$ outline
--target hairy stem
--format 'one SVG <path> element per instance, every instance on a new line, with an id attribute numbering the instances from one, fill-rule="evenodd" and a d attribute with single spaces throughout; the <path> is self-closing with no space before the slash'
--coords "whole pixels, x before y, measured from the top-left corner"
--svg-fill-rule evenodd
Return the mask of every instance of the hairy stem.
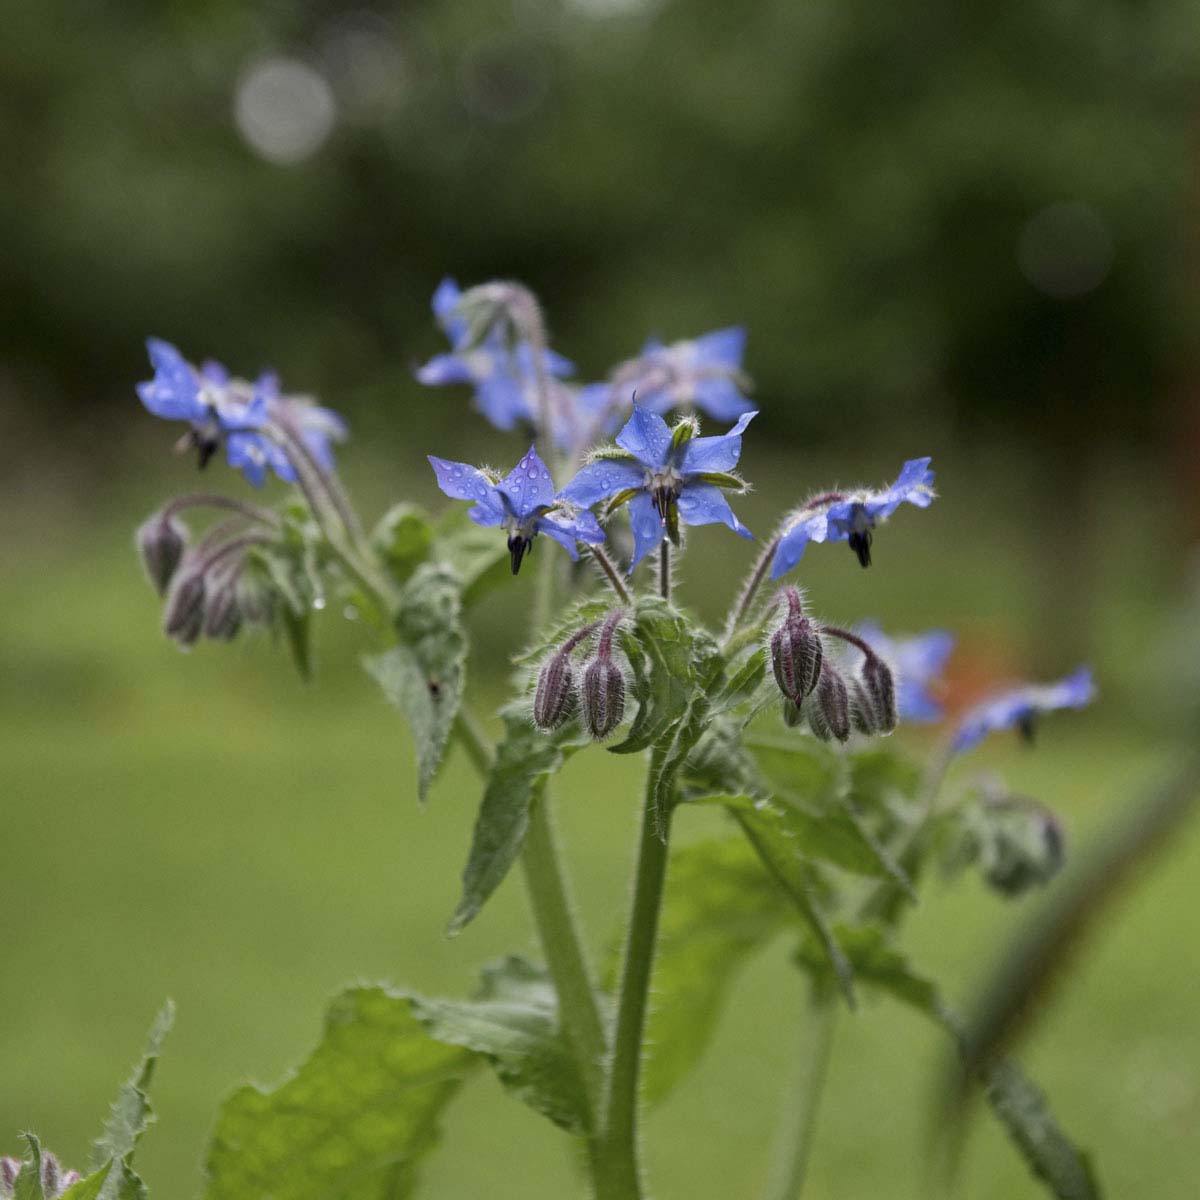
<path id="1" fill-rule="evenodd" d="M 161 517 L 167 518 L 190 508 L 210 508 L 238 513 L 253 521 L 275 527 L 282 526 L 282 521 L 278 514 L 271 509 L 223 495 L 211 493 L 190 493 L 173 498 L 161 511 Z"/>
<path id="2" fill-rule="evenodd" d="M 793 1075 L 781 1107 L 781 1117 L 775 1160 L 764 1194 L 764 1200 L 799 1200 L 806 1178 L 818 1108 L 827 1072 L 837 1011 L 836 997 L 815 991 L 807 1010 L 809 1020 L 807 1029 L 802 1032 Z"/>
<path id="3" fill-rule="evenodd" d="M 728 615 L 722 638 L 722 649 L 727 648 L 738 628 L 749 613 L 755 599 L 769 568 L 781 537 L 777 534 L 764 548 L 744 584 L 737 600 Z"/>
<path id="4" fill-rule="evenodd" d="M 638 1163 L 637 1120 L 638 1087 L 650 982 L 668 860 L 667 847 L 670 813 L 658 817 L 655 790 L 665 750 L 656 747 L 652 755 L 645 796 L 632 903 L 621 970 L 617 1015 L 603 1111 L 602 1150 L 597 1178 L 597 1200 L 639 1200 L 642 1196 Z"/>
<path id="5" fill-rule="evenodd" d="M 632 598 L 628 588 L 618 569 L 604 550 L 600 546 L 588 545 L 588 551 L 603 573 L 609 585 L 620 600 L 626 604 L 632 603 Z"/>

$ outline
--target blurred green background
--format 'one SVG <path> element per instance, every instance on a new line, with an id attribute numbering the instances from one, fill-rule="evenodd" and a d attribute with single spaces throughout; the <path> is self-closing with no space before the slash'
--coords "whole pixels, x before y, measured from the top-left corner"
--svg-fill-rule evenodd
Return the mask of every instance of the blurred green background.
<path id="1" fill-rule="evenodd" d="M 510 883 L 462 938 L 443 940 L 477 798 L 475 779 L 455 756 L 424 813 L 416 808 L 408 735 L 355 664 L 364 632 L 330 612 L 319 620 L 319 680 L 306 688 L 266 640 L 180 655 L 157 634 L 158 609 L 131 553 L 132 525 L 195 474 L 133 397 L 150 332 L 249 374 L 268 364 L 352 418 L 343 474 L 370 516 L 398 495 L 437 505 L 423 454 L 507 462 L 524 446 L 470 418 L 464 393 L 419 389 L 410 367 L 442 346 L 426 305 L 439 278 L 521 277 L 543 296 L 557 347 L 595 379 L 653 332 L 672 339 L 743 321 L 761 409 L 742 462 L 756 489 L 738 511 L 759 532 L 810 487 L 891 477 L 904 457 L 932 453 L 942 498 L 928 513 L 902 512 L 878 539 L 868 575 L 841 549 L 810 552 L 801 574 L 818 613 L 845 623 L 873 615 L 897 632 L 941 625 L 960 634 L 949 700 L 962 705 L 993 679 L 1054 677 L 1086 659 L 1096 666 L 1103 698 L 1094 709 L 1048 722 L 1033 754 L 1000 740 L 972 760 L 1060 810 L 1075 847 L 1165 773 L 1180 738 L 1178 667 L 1195 659 L 1180 638 L 1198 504 L 1196 118 L 1200 105 L 1200 12 L 1181 0 L 1017 2 L 991 12 L 945 2 L 578 0 L 546 4 L 8 3 L 0 5 L 0 581 L 0 946 L 0 1152 L 26 1127 L 78 1163 L 154 1011 L 171 994 L 180 1012 L 155 1089 L 162 1122 L 145 1142 L 143 1168 L 156 1197 L 193 1195 L 215 1106 L 243 1078 L 273 1082 L 314 1043 L 325 999 L 346 979 L 387 977 L 430 991 L 467 992 L 479 960 L 532 945 L 520 890 Z M 1113 1196 L 1192 1197 L 1200 1122 L 1200 1023 L 1194 1009 L 1200 835 L 1191 830 L 1103 926 L 1022 1050 L 1069 1130 L 1093 1150 Z M 801 995 L 780 944 L 744 973 L 705 1067 L 647 1124 L 650 1173 L 661 1196 L 750 1197 L 762 1176 Z M 926 1197 L 929 1113 L 944 1047 L 910 1015 L 883 1004 L 842 1022 L 810 1183 L 813 1197 Z M 558 1197 L 580 1189 L 560 1138 L 481 1078 L 453 1112 L 427 1177 L 429 1196 Z M 558 801 L 591 941 L 601 949 L 627 892 L 637 765 L 596 753 L 565 771 Z M 913 955 L 965 1003 L 1031 905 L 1004 904 L 973 883 L 932 891 L 911 925 Z M 524 575 L 472 617 L 479 704 L 495 703 L 529 597 Z M 716 618 L 753 551 L 720 529 L 693 537 L 682 597 Z M 985 1200 L 1038 1196 L 1021 1163 L 985 1115 L 969 1148 L 965 1194 Z M 683 839 L 716 828 L 688 814 Z"/>

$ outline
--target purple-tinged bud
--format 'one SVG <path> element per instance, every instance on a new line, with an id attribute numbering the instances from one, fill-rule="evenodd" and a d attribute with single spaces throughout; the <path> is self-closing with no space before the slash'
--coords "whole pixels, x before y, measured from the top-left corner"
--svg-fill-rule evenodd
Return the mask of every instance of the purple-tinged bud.
<path id="1" fill-rule="evenodd" d="M 782 716 L 784 724 L 789 728 L 795 728 L 801 725 L 804 719 L 803 709 L 790 699 L 785 696 L 782 702 Z"/>
<path id="2" fill-rule="evenodd" d="M 570 650 L 565 648 L 555 653 L 543 667 L 539 675 L 534 699 L 533 714 L 535 724 L 542 730 L 551 731 L 558 728 L 570 718 L 576 707 L 576 694 L 574 684 L 574 673 L 570 660 Z"/>
<path id="3" fill-rule="evenodd" d="M 820 673 L 823 654 L 818 629 L 812 621 L 803 615 L 800 597 L 796 589 L 790 587 L 783 590 L 790 608 L 781 626 L 773 633 L 770 642 L 773 671 L 778 685 L 783 695 L 798 705 L 816 686 Z"/>
<path id="4" fill-rule="evenodd" d="M 206 587 L 203 573 L 193 570 L 176 577 L 168 596 L 164 612 L 164 633 L 183 646 L 190 646 L 196 642 L 203 630 L 206 602 Z"/>
<path id="5" fill-rule="evenodd" d="M 882 658 L 873 653 L 866 656 L 859 673 L 862 687 L 871 704 L 876 728 L 879 733 L 891 733 L 896 727 L 898 718 L 895 685 L 892 671 Z"/>
<path id="6" fill-rule="evenodd" d="M 20 1160 L 10 1157 L 0 1157 L 0 1186 L 10 1189 L 14 1186 L 22 1165 Z"/>
<path id="7" fill-rule="evenodd" d="M 867 736 L 872 736 L 880 732 L 874 705 L 861 679 L 852 677 L 848 683 L 849 709 L 851 724 L 857 732 Z"/>
<path id="8" fill-rule="evenodd" d="M 601 741 L 620 724 L 624 715 L 626 695 L 626 684 L 623 672 L 609 657 L 595 657 L 585 668 L 580 696 L 584 725 L 593 738 Z"/>
<path id="9" fill-rule="evenodd" d="M 50 1198 L 57 1197 L 61 1189 L 61 1175 L 60 1166 L 55 1155 L 48 1151 L 42 1151 L 40 1156 L 41 1162 L 41 1182 L 44 1195 Z"/>
<path id="10" fill-rule="evenodd" d="M 846 684 L 840 673 L 825 660 L 821 667 L 819 680 L 813 694 L 805 707 L 810 728 L 817 737 L 827 741 L 835 738 L 840 741 L 848 740 L 850 729 L 849 700 Z"/>
<path id="11" fill-rule="evenodd" d="M 273 624 L 276 608 L 276 595 L 272 589 L 259 579 L 247 574 L 240 575 L 236 585 L 236 598 L 237 606 L 243 621 L 249 625 L 269 626 Z"/>
<path id="12" fill-rule="evenodd" d="M 187 527 L 175 518 L 156 513 L 139 527 L 136 534 L 136 544 L 149 580 L 161 596 L 165 595 L 186 548 L 187 540 Z"/>
<path id="13" fill-rule="evenodd" d="M 233 639 L 239 631 L 242 621 L 242 615 L 237 596 L 237 580 L 227 579 L 217 586 L 209 595 L 205 608 L 203 631 L 208 638 L 228 641 Z"/>

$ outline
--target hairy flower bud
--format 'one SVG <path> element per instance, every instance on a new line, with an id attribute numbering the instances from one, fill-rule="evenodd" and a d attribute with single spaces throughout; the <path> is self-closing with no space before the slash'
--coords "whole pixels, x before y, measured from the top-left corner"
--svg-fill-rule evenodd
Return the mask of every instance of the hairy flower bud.
<path id="1" fill-rule="evenodd" d="M 258 625 L 269 626 L 274 622 L 276 606 L 276 594 L 266 583 L 247 572 L 240 576 L 236 585 L 236 600 L 238 609 L 242 619 L 247 625 Z"/>
<path id="2" fill-rule="evenodd" d="M 847 687 L 840 673 L 826 661 L 821 666 L 820 677 L 814 692 L 805 708 L 810 728 L 817 737 L 827 741 L 833 738 L 843 742 L 849 737 L 850 727 L 849 701 Z"/>
<path id="3" fill-rule="evenodd" d="M 198 639 L 203 629 L 206 603 L 206 587 L 203 574 L 198 571 L 191 571 L 176 578 L 168 595 L 164 613 L 164 633 L 183 646 L 190 646 Z"/>
<path id="4" fill-rule="evenodd" d="M 886 662 L 876 654 L 868 654 L 860 670 L 861 685 L 872 705 L 877 731 L 881 733 L 891 733 L 897 725 L 897 709 L 895 684 L 892 672 Z"/>
<path id="5" fill-rule="evenodd" d="M 187 541 L 187 529 L 180 521 L 157 512 L 139 527 L 136 534 L 136 544 L 149 580 L 161 596 L 165 595 L 185 550 Z"/>
<path id="6" fill-rule="evenodd" d="M 553 655 L 542 668 L 538 678 L 533 707 L 533 717 L 536 725 L 547 732 L 556 729 L 568 720 L 573 713 L 576 705 L 576 694 L 574 684 L 574 673 L 570 660 L 570 650 L 564 648 Z"/>
<path id="7" fill-rule="evenodd" d="M 803 709 L 790 699 L 785 696 L 782 701 L 782 718 L 786 727 L 793 728 L 800 726 L 804 718 Z"/>
<path id="8" fill-rule="evenodd" d="M 853 677 L 848 683 L 849 714 L 852 726 L 857 732 L 867 736 L 872 736 L 881 732 L 877 722 L 875 707 L 861 679 Z"/>
<path id="9" fill-rule="evenodd" d="M 623 671 L 608 657 L 596 657 L 585 667 L 580 695 L 584 724 L 594 739 L 602 740 L 620 724 L 624 714 L 626 694 L 626 685 Z"/>
<path id="10" fill-rule="evenodd" d="M 795 588 L 787 588 L 786 593 L 790 609 L 781 626 L 773 633 L 770 642 L 772 665 L 777 683 L 783 695 L 798 705 L 816 686 L 820 673 L 823 654 L 821 642 L 817 626 L 802 613 L 799 595 Z"/>
<path id="11" fill-rule="evenodd" d="M 242 613 L 239 605 L 236 579 L 227 579 L 214 589 L 208 599 L 205 608 L 203 631 L 206 637 L 217 640 L 232 640 L 239 631 L 242 621 Z"/>
<path id="12" fill-rule="evenodd" d="M 11 1190 L 21 1170 L 21 1161 L 11 1157 L 0 1157 L 0 1186 Z"/>

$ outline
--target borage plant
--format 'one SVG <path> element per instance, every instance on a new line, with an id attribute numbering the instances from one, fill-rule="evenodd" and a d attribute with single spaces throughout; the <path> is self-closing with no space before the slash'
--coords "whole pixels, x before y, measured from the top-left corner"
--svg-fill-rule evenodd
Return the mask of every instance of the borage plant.
<path id="1" fill-rule="evenodd" d="M 742 331 L 726 330 L 670 346 L 652 343 L 600 385 L 570 386 L 571 364 L 549 350 L 541 308 L 524 287 L 496 282 L 462 292 L 449 280 L 434 295 L 434 312 L 453 347 L 418 370 L 423 383 L 473 385 L 476 406 L 498 429 L 531 429 L 536 442 L 506 472 L 430 456 L 438 487 L 458 504 L 437 519 L 402 503 L 366 533 L 335 471 L 331 444 L 346 432 L 336 415 L 283 391 L 274 376 L 243 382 L 212 363 L 193 368 L 171 345 L 150 342 L 154 378 L 138 390 L 150 412 L 187 423 L 184 441 L 205 462 L 219 451 L 255 485 L 271 471 L 297 489 L 276 509 L 208 493 L 179 496 L 144 523 L 137 538 L 150 579 L 165 596 L 164 630 L 182 646 L 257 626 L 283 631 L 300 668 L 307 673 L 310 613 L 332 597 L 364 614 L 383 646 L 365 665 L 408 721 L 417 747 L 419 796 L 425 796 L 451 743 L 462 746 L 484 787 L 451 932 L 462 931 L 519 861 L 545 964 L 514 956 L 484 968 L 478 993 L 469 1000 L 430 999 L 392 986 L 353 987 L 334 1002 L 319 1049 L 276 1090 L 242 1089 L 223 1108 L 207 1160 L 207 1197 L 408 1195 L 443 1108 L 479 1063 L 489 1063 L 507 1089 L 581 1142 L 598 1200 L 645 1196 L 638 1132 L 640 1110 L 661 1100 L 699 1059 L 731 975 L 755 947 L 786 929 L 795 966 L 811 980 L 811 1021 L 818 1031 L 870 989 L 914 1007 L 954 1038 L 1021 1154 L 1056 1196 L 1096 1195 L 1087 1161 L 1062 1134 L 1039 1093 L 1012 1062 L 971 1057 L 961 1023 L 897 946 L 901 920 L 930 864 L 979 870 L 998 891 L 1013 896 L 1051 878 L 1063 862 L 1060 827 L 1042 805 L 949 769 L 989 732 L 1012 727 L 1028 735 L 1041 712 L 1086 704 L 1094 689 L 1085 670 L 1056 685 L 1013 688 L 965 714 L 922 766 L 880 741 L 901 720 L 940 720 L 935 681 L 953 645 L 947 633 L 893 640 L 875 626 L 844 628 L 818 620 L 789 576 L 810 543 L 843 541 L 867 568 L 875 532 L 904 504 L 924 509 L 936 499 L 928 457 L 910 459 L 886 487 L 813 491 L 768 536 L 720 631 L 706 629 L 672 598 L 673 571 L 694 526 L 719 525 L 751 538 L 727 499 L 747 489 L 737 467 L 754 416 L 741 370 Z M 615 970 L 590 964 L 555 835 L 550 779 L 568 756 L 602 744 L 609 753 L 644 755 L 646 776 L 630 909 Z M 533 560 L 531 627 L 495 746 L 465 702 L 466 610 Z M 789 1109 L 769 1200 L 801 1194 L 819 1070 L 798 1069 L 805 1091 Z M 702 805 L 728 812 L 729 835 L 670 852 L 671 830 Z M 568 574 L 559 548 L 596 569 Z M 697 413 L 733 427 L 704 436 Z M 204 511 L 214 519 L 199 535 L 184 520 Z M 816 1036 L 807 1051 L 822 1056 L 827 1039 Z M 633 542 L 621 552 L 625 515 Z"/>

